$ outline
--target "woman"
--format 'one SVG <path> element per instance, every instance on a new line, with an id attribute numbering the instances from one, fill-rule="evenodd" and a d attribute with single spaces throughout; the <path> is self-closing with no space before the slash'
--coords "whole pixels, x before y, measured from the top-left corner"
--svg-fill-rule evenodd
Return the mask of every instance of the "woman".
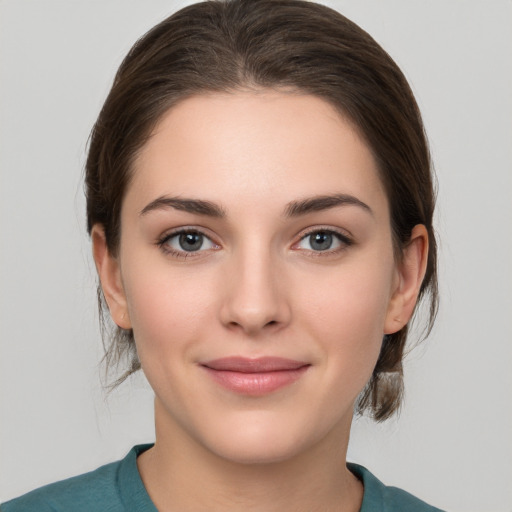
<path id="1" fill-rule="evenodd" d="M 108 359 L 128 354 L 132 364 L 121 380 L 141 367 L 155 392 L 156 444 L 134 447 L 125 459 L 88 474 L 42 488 L 3 505 L 1 510 L 348 510 L 436 510 L 403 491 L 383 486 L 365 467 L 345 464 L 353 409 L 382 421 L 398 410 L 402 389 L 402 359 L 409 323 L 419 298 L 430 293 L 432 323 L 436 308 L 436 245 L 432 225 L 434 199 L 428 149 L 418 109 L 406 80 L 391 59 L 366 33 L 336 12 L 320 5 L 292 0 L 237 0 L 229 2 L 205 2 L 185 8 L 155 27 L 134 46 L 122 64 L 92 134 L 86 172 L 88 226 L 101 285 L 100 297 L 115 324 Z"/>

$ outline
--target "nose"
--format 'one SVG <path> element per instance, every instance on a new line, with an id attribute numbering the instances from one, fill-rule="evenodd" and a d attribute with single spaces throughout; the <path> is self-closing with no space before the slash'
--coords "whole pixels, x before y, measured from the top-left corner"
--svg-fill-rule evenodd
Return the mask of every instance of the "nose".
<path id="1" fill-rule="evenodd" d="M 270 251 L 264 249 L 260 250 L 246 250 L 234 255 L 229 263 L 222 286 L 223 292 L 223 299 L 220 311 L 221 321 L 228 328 L 232 330 L 239 330 L 250 336 L 255 337 L 261 334 L 279 330 L 289 323 L 291 316 L 291 311 L 286 289 L 286 283 L 276 258 L 272 258 Z"/>

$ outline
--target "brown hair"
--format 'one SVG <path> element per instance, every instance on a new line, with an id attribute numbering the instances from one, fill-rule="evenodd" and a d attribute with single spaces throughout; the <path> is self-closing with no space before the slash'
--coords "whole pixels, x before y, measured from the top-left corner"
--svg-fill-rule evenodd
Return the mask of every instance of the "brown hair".
<path id="1" fill-rule="evenodd" d="M 327 101 L 354 124 L 373 152 L 388 196 L 395 250 L 398 259 L 415 225 L 425 224 L 429 238 L 429 250 L 426 274 L 420 290 L 420 297 L 429 294 L 430 312 L 425 332 L 431 329 L 437 308 L 436 244 L 432 221 L 435 199 L 429 150 L 419 110 L 407 81 L 393 60 L 366 32 L 337 12 L 325 6 L 300 0 L 211 0 L 186 7 L 163 21 L 138 40 L 123 61 L 91 135 L 85 178 L 88 231 L 98 222 L 103 225 L 109 250 L 115 256 L 119 246 L 121 205 L 133 172 L 132 163 L 162 115 L 172 106 L 189 96 L 209 92 L 231 91 L 250 88 L 283 88 L 317 96 Z M 384 337 L 380 355 L 371 379 L 361 394 L 357 406 L 358 412 L 368 411 L 377 420 L 387 419 L 399 406 L 403 390 L 402 362 L 408 330 L 407 326 L 398 332 Z M 107 340 L 105 360 L 109 366 L 127 356 L 130 361 L 129 367 L 115 385 L 140 368 L 132 331 L 120 329 L 109 320 L 101 287 L 97 287 L 102 318 L 111 325 L 112 332 L 108 333 L 103 322 L 103 337 Z"/>

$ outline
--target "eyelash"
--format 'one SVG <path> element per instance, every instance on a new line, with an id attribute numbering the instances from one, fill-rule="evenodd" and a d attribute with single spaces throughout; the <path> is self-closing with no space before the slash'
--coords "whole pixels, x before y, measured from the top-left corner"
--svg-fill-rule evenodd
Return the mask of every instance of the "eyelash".
<path id="1" fill-rule="evenodd" d="M 179 251 L 172 248 L 167 243 L 172 239 L 181 235 L 193 234 L 194 235 L 200 235 L 211 242 L 216 248 L 220 246 L 214 242 L 213 242 L 209 236 L 199 229 L 193 228 L 187 228 L 185 229 L 180 229 L 164 235 L 159 239 L 158 239 L 156 244 L 164 253 L 174 257 L 184 259 L 192 257 L 197 257 L 206 250 L 188 251 Z"/>
<path id="2" fill-rule="evenodd" d="M 328 249 L 321 251 L 317 251 L 305 249 L 312 257 L 325 257 L 335 255 L 345 250 L 354 244 L 354 240 L 346 234 L 331 227 L 319 227 L 311 228 L 301 235 L 299 241 L 292 245 L 295 246 L 312 235 L 318 233 L 322 233 L 334 236 L 341 245 L 340 247 L 333 249 Z"/>
<path id="3" fill-rule="evenodd" d="M 200 235 L 216 247 L 212 250 L 217 250 L 219 246 L 207 235 L 199 229 L 191 228 L 187 228 L 171 232 L 164 235 L 157 240 L 156 244 L 164 253 L 176 258 L 186 259 L 192 257 L 200 257 L 200 254 L 213 249 L 200 250 L 194 251 L 179 251 L 170 247 L 168 243 L 171 239 L 179 236 L 189 234 Z M 307 231 L 301 235 L 298 241 L 293 244 L 292 248 L 298 245 L 312 235 L 318 233 L 323 233 L 334 236 L 342 246 L 335 249 L 329 249 L 317 251 L 305 249 L 311 256 L 320 257 L 331 256 L 339 253 L 345 250 L 349 247 L 354 244 L 353 240 L 345 234 L 332 228 L 316 227 Z"/>

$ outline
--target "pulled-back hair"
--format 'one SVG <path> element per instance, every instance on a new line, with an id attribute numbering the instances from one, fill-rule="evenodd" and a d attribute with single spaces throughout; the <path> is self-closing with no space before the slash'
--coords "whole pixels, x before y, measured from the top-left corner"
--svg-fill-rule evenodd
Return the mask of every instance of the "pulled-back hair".
<path id="1" fill-rule="evenodd" d="M 415 225 L 424 224 L 428 232 L 429 248 L 426 274 L 420 290 L 420 298 L 428 296 L 430 310 L 426 323 L 426 333 L 432 326 L 437 308 L 436 242 L 432 224 L 435 196 L 429 151 L 419 110 L 405 77 L 391 58 L 365 31 L 337 12 L 327 7 L 301 0 L 211 0 L 186 7 L 163 21 L 138 40 L 121 64 L 110 92 L 92 131 L 86 168 L 87 225 L 89 233 L 96 223 L 103 225 L 109 251 L 116 257 L 119 247 L 121 205 L 134 172 L 133 162 L 157 123 L 172 106 L 190 96 L 205 93 L 267 88 L 311 94 L 328 102 L 355 126 L 374 156 L 389 203 L 395 257 L 399 260 Z M 387 419 L 399 406 L 403 390 L 402 363 L 408 330 L 407 324 L 398 332 L 384 336 L 379 358 L 371 378 L 358 400 L 357 412 L 368 412 L 377 420 Z M 128 366 L 115 385 L 140 368 L 132 331 L 119 328 L 110 320 L 100 285 L 98 293 L 107 367 L 127 358 Z"/>

